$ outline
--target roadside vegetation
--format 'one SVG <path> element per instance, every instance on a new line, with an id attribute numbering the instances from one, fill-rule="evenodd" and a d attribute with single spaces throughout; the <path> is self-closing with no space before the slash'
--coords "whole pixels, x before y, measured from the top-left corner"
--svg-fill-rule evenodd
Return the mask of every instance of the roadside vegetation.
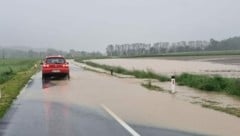
<path id="1" fill-rule="evenodd" d="M 220 92 L 232 95 L 240 96 L 240 79 L 232 78 L 226 78 L 219 76 L 198 75 L 197 75 L 185 73 L 184 73 L 178 76 L 177 76 L 176 80 L 179 85 L 183 85 L 188 86 L 194 88 L 201 89 L 199 90 L 209 91 Z"/>
<path id="2" fill-rule="evenodd" d="M 23 71 L 25 71 L 31 67 L 36 62 L 35 60 L 19 59 L 0 59 L 0 84 L 1 84 L 7 81 L 13 77 L 17 73 Z"/>
<path id="3" fill-rule="evenodd" d="M 34 74 L 38 71 L 38 67 L 33 66 L 38 62 L 37 60 L 29 59 L 0 59 L 0 88 L 1 92 L 0 105 L 0 117 L 3 117 L 4 114 L 10 106 L 13 101 L 17 96 L 21 90 L 29 80 L 33 74 Z"/>

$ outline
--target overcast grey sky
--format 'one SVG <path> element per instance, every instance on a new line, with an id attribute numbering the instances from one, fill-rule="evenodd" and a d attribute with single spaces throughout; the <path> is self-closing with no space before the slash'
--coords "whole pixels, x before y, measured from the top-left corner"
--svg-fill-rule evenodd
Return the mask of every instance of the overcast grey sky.
<path id="1" fill-rule="evenodd" d="M 105 51 L 105 47 L 109 44 L 115 44 L 141 42 L 147 42 L 149 43 L 163 41 L 167 41 L 172 42 L 184 40 L 207 40 L 213 38 L 218 40 L 234 36 L 240 36 L 240 19 L 239 15 L 240 11 L 240 0 L 0 0 L 0 45 L 10 46 L 15 45 L 22 45 L 36 47 L 40 46 L 45 47 L 57 48 L 67 50 L 71 49 L 91 51 Z"/>

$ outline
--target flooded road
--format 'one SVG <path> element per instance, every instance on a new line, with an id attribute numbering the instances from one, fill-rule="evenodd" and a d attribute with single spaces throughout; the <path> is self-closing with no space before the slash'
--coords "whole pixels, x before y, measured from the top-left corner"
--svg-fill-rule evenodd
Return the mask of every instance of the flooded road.
<path id="1" fill-rule="evenodd" d="M 41 73 L 36 74 L 33 78 L 32 82 L 25 88 L 6 115 L 0 122 L 0 134 L 6 136 L 48 136 L 58 136 L 62 135 L 73 136 L 77 135 L 80 136 L 113 136 L 124 136 L 133 135 L 113 116 L 103 108 L 103 104 L 124 122 L 136 132 L 140 135 L 145 136 L 157 136 L 162 135 L 179 136 L 203 134 L 208 135 L 240 135 L 240 119 L 236 117 L 223 113 L 203 108 L 175 98 L 175 96 L 170 94 L 148 91 L 133 80 L 129 79 L 121 79 L 103 74 L 86 71 L 71 63 L 71 80 L 52 80 L 42 84 Z"/>

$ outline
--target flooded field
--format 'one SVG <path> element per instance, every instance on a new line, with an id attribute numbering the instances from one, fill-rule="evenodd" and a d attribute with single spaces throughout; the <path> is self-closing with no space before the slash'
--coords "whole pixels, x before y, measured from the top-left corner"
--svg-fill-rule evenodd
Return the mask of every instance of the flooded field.
<path id="1" fill-rule="evenodd" d="M 120 66 L 132 70 L 130 69 L 147 70 L 152 70 L 158 73 L 160 73 L 166 75 L 179 74 L 185 72 L 190 73 L 205 74 L 209 74 L 213 75 L 215 74 L 220 75 L 226 77 L 240 77 L 240 58 L 239 54 L 234 56 L 198 56 L 194 57 L 190 56 L 184 57 L 169 57 L 147 58 L 142 58 L 120 59 L 110 59 L 90 60 L 97 63 L 115 66 Z"/>

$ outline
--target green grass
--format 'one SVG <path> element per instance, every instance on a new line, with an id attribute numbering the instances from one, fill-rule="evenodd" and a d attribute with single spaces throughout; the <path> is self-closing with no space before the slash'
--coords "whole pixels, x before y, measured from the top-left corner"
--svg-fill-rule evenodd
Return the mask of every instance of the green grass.
<path id="1" fill-rule="evenodd" d="M 149 70 L 145 71 L 141 70 L 130 70 L 124 69 L 126 68 L 112 66 L 99 64 L 93 62 L 87 61 L 82 61 L 76 60 L 83 63 L 84 63 L 93 67 L 101 68 L 105 70 L 110 71 L 112 70 L 115 74 L 116 73 L 127 75 L 131 75 L 136 77 L 137 78 L 154 79 L 156 79 L 160 81 L 169 81 L 170 79 L 169 77 L 152 72 L 154 71 Z"/>
<path id="2" fill-rule="evenodd" d="M 177 76 L 176 80 L 179 85 L 183 85 L 195 88 L 206 91 L 222 92 L 228 94 L 233 95 L 240 96 L 240 79 L 232 78 L 226 78 L 218 76 L 217 76 L 197 75 L 185 73 L 184 73 L 179 76 Z"/>
<path id="3" fill-rule="evenodd" d="M 36 73 L 37 70 L 38 72 L 38 68 L 32 66 L 38 62 L 37 60 L 15 59 L 3 59 L 5 60 L 0 60 L 0 66 L 1 80 L 0 87 L 2 96 L 0 100 L 0 117 L 2 117 L 10 106 L 13 101 L 17 96 L 21 90 L 29 80 L 34 73 Z"/>
<path id="4" fill-rule="evenodd" d="M 23 71 L 25 71 L 31 67 L 36 61 L 37 60 L 27 59 L 0 59 L 0 84 L 1 84 L 9 80 L 15 75 L 16 75 L 16 73 Z"/>

